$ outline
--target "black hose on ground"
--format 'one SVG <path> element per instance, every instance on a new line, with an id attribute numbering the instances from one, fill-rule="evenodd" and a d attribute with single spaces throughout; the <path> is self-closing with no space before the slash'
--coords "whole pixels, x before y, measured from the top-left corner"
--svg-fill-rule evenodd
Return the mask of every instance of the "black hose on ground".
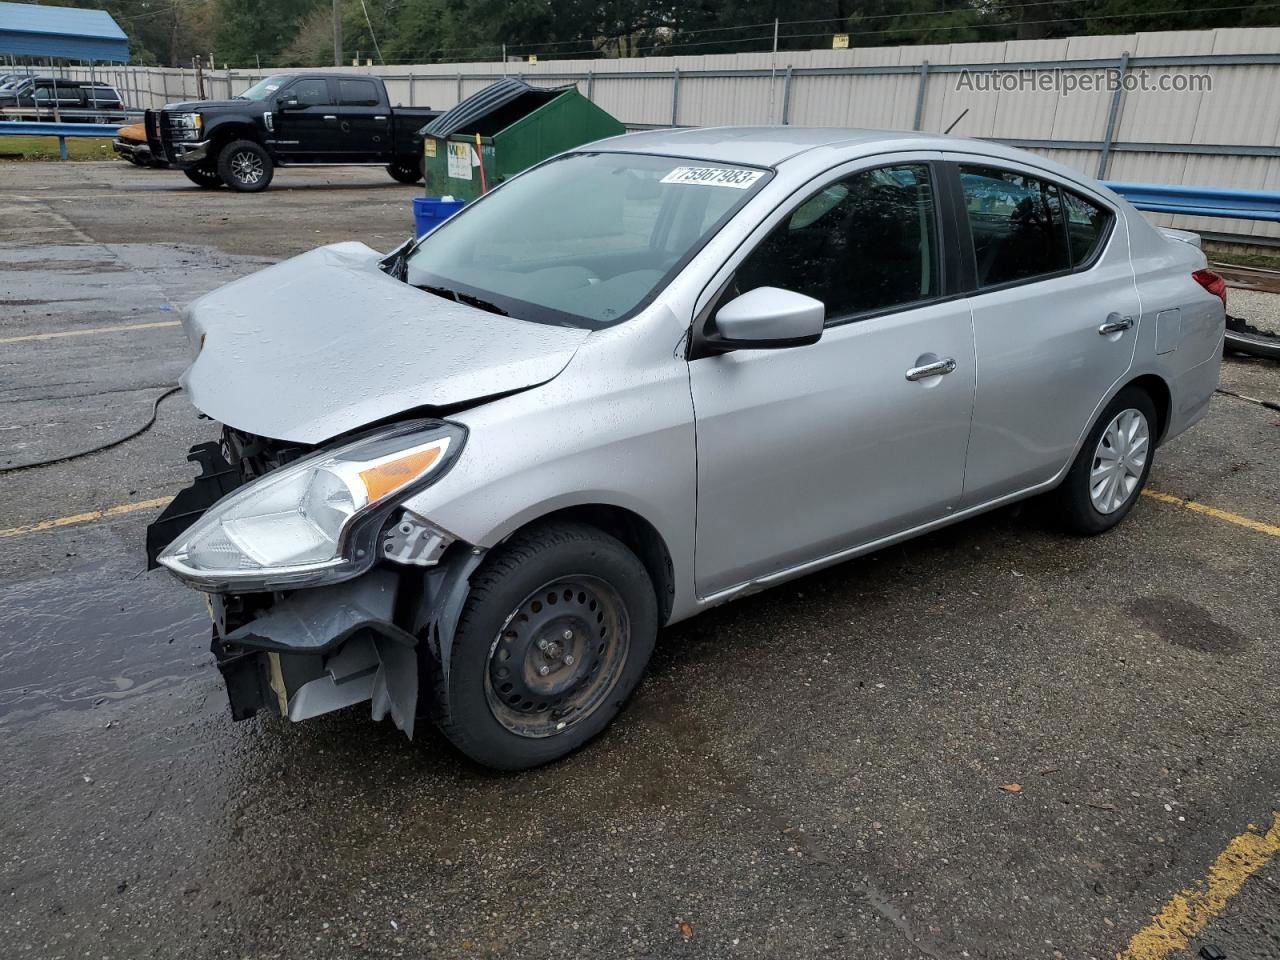
<path id="1" fill-rule="evenodd" d="M 1221 388 L 1215 388 L 1216 393 L 1238 399 L 1258 405 L 1271 410 L 1280 411 L 1280 403 L 1251 397 Z"/>
<path id="2" fill-rule="evenodd" d="M 10 467 L 0 467 L 0 474 L 13 473 L 67 462 L 116 447 L 140 435 L 150 429 L 155 423 L 160 402 L 181 389 L 176 385 L 167 389 L 155 398 L 150 416 L 140 427 L 126 435 L 83 451 L 52 459 Z"/>

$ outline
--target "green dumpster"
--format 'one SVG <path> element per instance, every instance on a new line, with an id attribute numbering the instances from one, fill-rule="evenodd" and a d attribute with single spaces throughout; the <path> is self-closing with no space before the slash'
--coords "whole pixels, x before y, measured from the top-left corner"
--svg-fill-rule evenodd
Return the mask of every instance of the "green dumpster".
<path id="1" fill-rule="evenodd" d="M 464 100 L 422 129 L 425 158 L 426 195 L 438 197 L 448 196 L 469 201 L 508 178 L 549 157 L 582 144 L 625 132 L 624 125 L 578 92 L 575 86 L 552 89 L 538 88 L 511 77 L 495 83 Z"/>

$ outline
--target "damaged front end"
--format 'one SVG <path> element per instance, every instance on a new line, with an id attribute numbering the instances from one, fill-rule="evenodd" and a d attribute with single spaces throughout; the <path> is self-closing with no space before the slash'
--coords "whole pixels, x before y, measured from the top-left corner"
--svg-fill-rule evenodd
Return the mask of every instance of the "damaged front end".
<path id="1" fill-rule="evenodd" d="M 226 683 L 234 719 L 242 720 L 265 708 L 297 721 L 369 700 L 375 721 L 387 717 L 412 738 L 418 705 L 420 671 L 445 663 L 471 574 L 482 554 L 399 504 L 447 471 L 465 441 L 465 429 L 444 420 L 398 423 L 323 449 L 273 441 L 226 428 L 222 442 L 196 445 L 188 457 L 201 467 L 200 474 L 147 529 L 148 567 L 164 566 L 187 584 L 207 593 L 213 625 L 212 651 Z"/>

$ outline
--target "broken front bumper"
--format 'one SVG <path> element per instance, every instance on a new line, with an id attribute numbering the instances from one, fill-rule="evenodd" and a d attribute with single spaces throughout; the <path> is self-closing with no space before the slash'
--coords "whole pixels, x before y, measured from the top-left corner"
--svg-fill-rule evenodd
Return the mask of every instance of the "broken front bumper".
<path id="1" fill-rule="evenodd" d="M 152 158 L 151 151 L 148 145 L 144 143 L 137 143 L 118 138 L 112 141 L 113 152 L 139 164 L 145 164 L 150 162 Z"/>
<path id="2" fill-rule="evenodd" d="M 370 700 L 375 721 L 390 715 L 397 726 L 412 738 L 418 693 L 418 664 L 417 637 L 392 623 L 399 578 L 395 571 L 383 570 L 321 591 L 296 591 L 263 610 L 260 615 L 241 626 L 229 630 L 229 606 L 237 604 L 238 598 L 212 595 L 209 599 L 215 629 L 211 649 L 226 683 L 234 720 L 246 719 L 265 707 L 295 722 Z"/>
<path id="3" fill-rule="evenodd" d="M 269 593 L 209 594 L 207 598 L 213 625 L 212 651 L 225 680 L 234 719 L 244 720 L 265 709 L 297 721 L 370 700 L 374 720 L 389 716 L 408 736 L 413 737 L 421 668 L 446 670 L 454 632 L 469 586 L 469 577 L 483 557 L 483 551 L 443 534 L 406 510 L 383 533 L 377 549 L 381 564 L 353 579 L 334 584 Z M 241 486 L 241 470 L 229 462 L 220 443 L 209 442 L 192 447 L 187 458 L 199 465 L 200 473 L 147 528 L 148 567 L 154 569 L 159 553 L 219 500 Z"/>

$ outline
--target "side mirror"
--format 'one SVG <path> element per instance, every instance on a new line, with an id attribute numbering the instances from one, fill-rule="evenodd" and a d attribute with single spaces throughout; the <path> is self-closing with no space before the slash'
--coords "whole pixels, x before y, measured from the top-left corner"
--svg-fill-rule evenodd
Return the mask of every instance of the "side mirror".
<path id="1" fill-rule="evenodd" d="M 813 344 L 821 338 L 825 316 L 825 307 L 822 302 L 802 294 L 774 287 L 759 287 L 737 297 L 718 311 L 714 319 L 714 330 L 707 333 L 706 345 L 713 353 L 737 349 L 773 349 Z"/>
<path id="2" fill-rule="evenodd" d="M 302 106 L 296 97 L 287 97 L 282 99 L 278 103 L 278 109 L 283 110 L 297 109 Z"/>

